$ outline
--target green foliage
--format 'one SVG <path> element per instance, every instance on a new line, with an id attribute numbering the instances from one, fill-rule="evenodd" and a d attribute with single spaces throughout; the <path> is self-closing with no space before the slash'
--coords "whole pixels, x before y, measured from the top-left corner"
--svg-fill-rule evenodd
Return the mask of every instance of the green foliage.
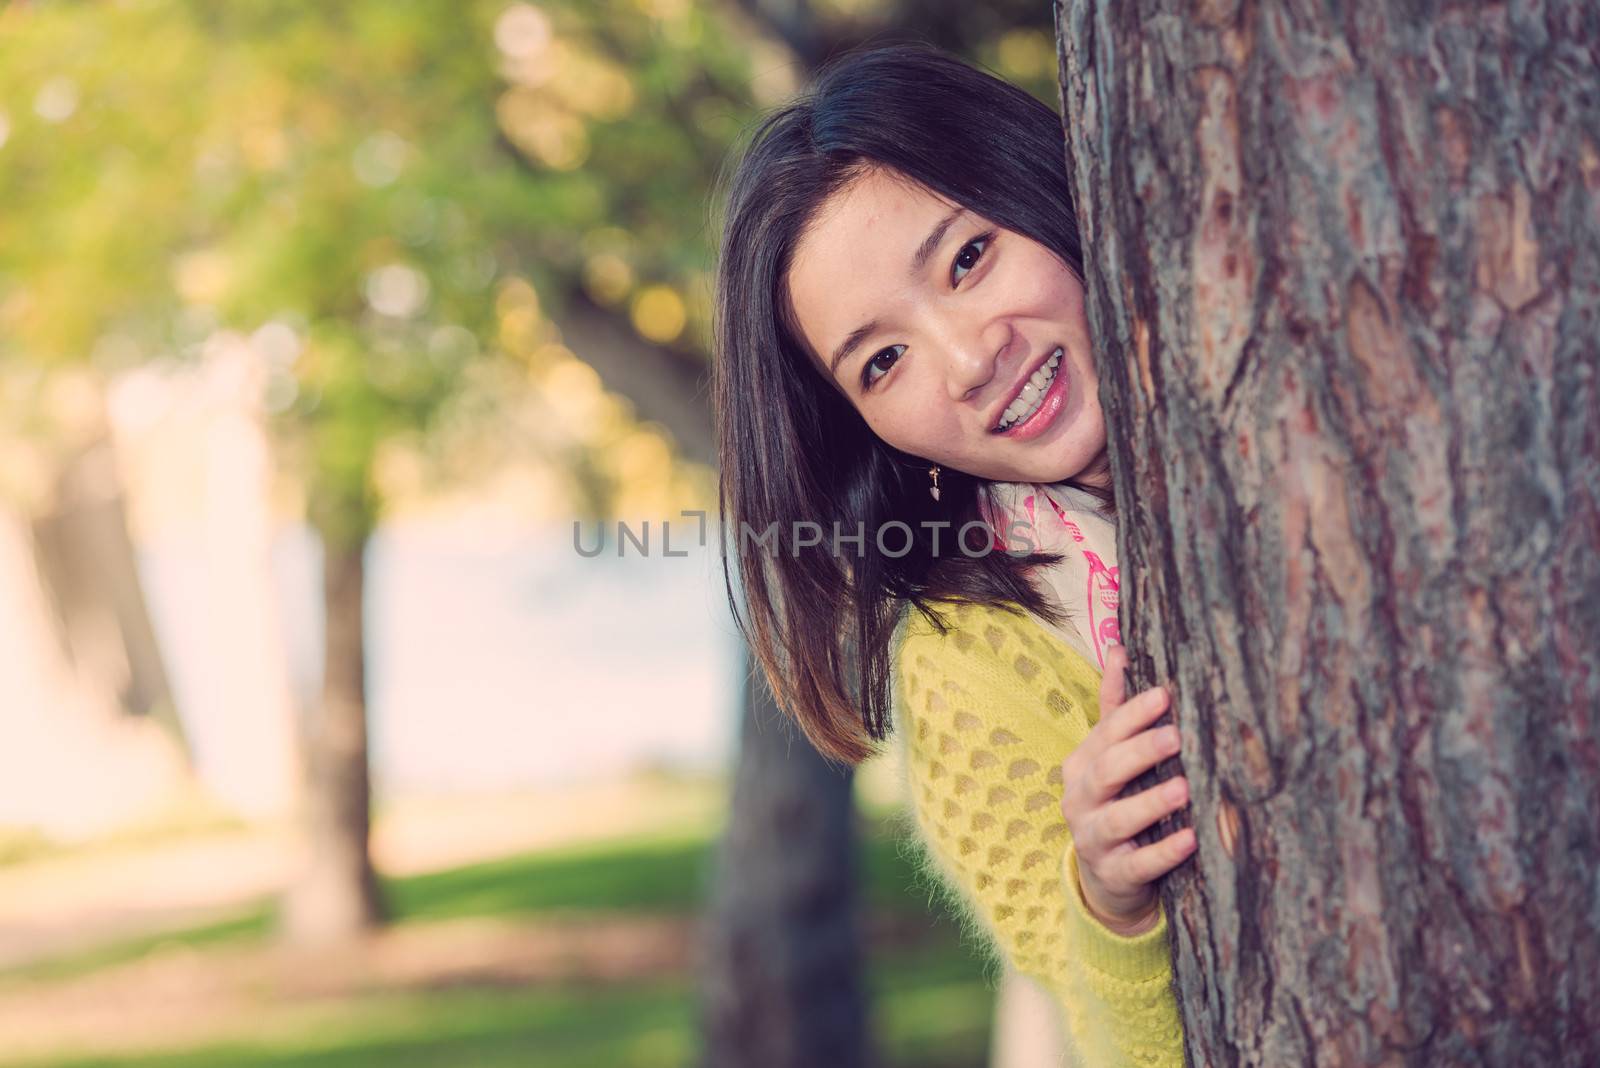
<path id="1" fill-rule="evenodd" d="M 0 368 L 93 363 L 107 370 L 248 338 L 290 450 L 326 520 L 362 531 L 375 517 L 374 464 L 388 441 L 439 442 L 438 424 L 476 422 L 457 403 L 471 386 L 500 397 L 506 377 L 481 366 L 507 362 L 556 409 L 594 406 L 546 385 L 573 382 L 551 320 L 576 293 L 616 311 L 653 342 L 703 351 L 709 316 L 708 192 L 736 134 L 797 84 L 800 74 L 777 34 L 724 5 L 693 0 L 354 0 L 252 4 L 188 0 L 58 1 L 0 8 Z M 919 30 L 1054 97 L 1047 5 L 853 2 L 817 5 L 814 29 L 836 47 L 861 37 Z M 523 442 L 603 481 L 589 456 L 627 437 L 628 411 Z"/>
<path id="2" fill-rule="evenodd" d="M 281 407 L 286 437 L 330 515 L 368 517 L 374 461 L 386 440 L 427 434 L 479 361 L 528 361 L 557 335 L 542 317 L 580 287 L 596 251 L 618 260 L 631 280 L 662 278 L 680 293 L 703 278 L 705 241 L 683 205 L 701 202 L 731 117 L 748 113 L 743 52 L 699 7 L 675 21 L 671 36 L 634 6 L 412 0 L 260 5 L 134 0 L 120 4 L 56 3 L 11 10 L 0 18 L 0 201 L 0 360 L 57 366 L 92 359 L 108 368 L 193 351 L 229 330 L 267 365 L 269 402 Z M 536 321 L 508 336 L 497 291 L 520 277 L 543 299 Z M 632 285 L 612 286 L 608 298 L 623 301 Z"/>

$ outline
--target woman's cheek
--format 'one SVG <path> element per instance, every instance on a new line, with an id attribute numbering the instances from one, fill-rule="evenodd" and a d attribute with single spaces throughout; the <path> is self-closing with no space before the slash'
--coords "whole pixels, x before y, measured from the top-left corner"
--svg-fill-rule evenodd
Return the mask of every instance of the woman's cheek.
<path id="1" fill-rule="evenodd" d="M 901 404 L 880 404 L 865 418 L 869 428 L 878 438 L 895 448 L 917 454 L 920 444 L 916 439 L 916 421 L 907 417 Z"/>
<path id="2" fill-rule="evenodd" d="M 948 462 L 952 459 L 951 448 L 958 444 L 955 426 L 948 417 L 950 413 L 944 409 L 950 404 L 947 396 L 941 403 L 939 394 L 930 393 L 913 397 L 911 389 L 905 389 L 879 436 L 902 451 L 933 459 L 937 462 Z"/>

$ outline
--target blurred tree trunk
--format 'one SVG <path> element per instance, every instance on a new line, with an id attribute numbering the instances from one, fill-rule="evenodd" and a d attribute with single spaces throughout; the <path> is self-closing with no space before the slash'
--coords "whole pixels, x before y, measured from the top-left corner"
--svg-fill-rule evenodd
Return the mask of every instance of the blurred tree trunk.
<path id="1" fill-rule="evenodd" d="M 980 44 L 992 43 L 1007 31 L 1019 28 L 1049 30 L 1048 8 L 1036 0 L 988 0 L 984 4 L 964 0 L 876 0 L 872 3 L 800 0 L 739 0 L 738 8 L 768 35 L 783 43 L 803 69 L 814 74 L 826 61 L 848 50 L 873 42 L 917 40 L 969 57 Z"/>
<path id="2" fill-rule="evenodd" d="M 709 395 L 703 384 L 707 369 L 703 356 L 650 342 L 642 338 L 626 319 L 601 308 L 580 293 L 570 296 L 560 318 L 561 337 L 597 373 L 606 389 L 628 399 L 639 419 L 658 422 L 669 430 L 681 455 L 694 462 L 712 466 L 716 463 Z"/>
<path id="3" fill-rule="evenodd" d="M 840 28 L 820 19 L 810 0 L 739 0 L 741 9 L 788 48 L 802 67 L 813 72 L 822 66 L 834 51 L 845 46 L 839 35 Z"/>
<path id="4" fill-rule="evenodd" d="M 1084 238 L 1091 328 L 1098 344 L 1119 505 L 1124 607 L 1136 685 L 1173 684 L 1201 850 L 1164 887 L 1190 1059 L 1200 1065 L 1592 1065 L 1600 1061 L 1600 685 L 1600 277 L 1600 12 L 1580 0 L 1521 5 L 1254 4 L 1063 0 L 1058 9 L 1070 159 Z"/>
<path id="5" fill-rule="evenodd" d="M 370 856 L 370 791 L 365 686 L 364 610 L 364 556 L 372 525 L 371 509 L 335 491 L 313 491 L 312 517 L 324 547 L 323 578 L 325 621 L 323 693 L 320 705 L 308 711 L 302 732 L 304 783 L 301 801 L 304 865 L 285 896 L 284 929 L 289 939 L 304 943 L 330 942 L 355 936 L 380 924 L 386 916 Z"/>
<path id="6" fill-rule="evenodd" d="M 729 822 L 720 852 L 710 912 L 703 973 L 705 1064 L 708 1068 L 857 1068 L 869 1062 L 861 935 L 857 914 L 856 839 L 851 770 L 826 762 L 790 724 L 777 707 L 760 671 L 747 670 L 740 744 Z"/>
<path id="7" fill-rule="evenodd" d="M 781 717 L 759 672 L 743 689 L 739 748 L 728 824 L 707 916 L 706 958 L 703 972 L 704 1034 L 707 1066 L 848 1066 L 866 1063 L 868 1040 L 862 951 L 857 941 L 853 775 L 827 762 Z M 708 391 L 702 387 L 703 366 L 691 366 L 680 353 L 642 340 L 631 328 L 581 298 L 575 298 L 561 320 L 564 336 L 596 370 L 606 387 L 630 398 L 641 417 L 660 421 L 671 431 L 681 454 L 693 462 L 716 464 Z M 740 652 L 746 679 L 753 669 L 747 649 Z"/>
<path id="8" fill-rule="evenodd" d="M 864 1065 L 869 1047 L 862 949 L 859 943 L 855 857 L 857 842 L 851 773 L 825 761 L 782 716 L 744 649 L 740 738 L 730 812 L 707 914 L 702 990 L 705 1055 L 708 1067 L 760 1065 L 771 1068 Z M 563 336 L 596 370 L 606 387 L 630 398 L 641 417 L 660 421 L 672 432 L 681 454 L 696 463 L 716 464 L 708 391 L 701 386 L 704 368 L 670 349 L 648 343 L 626 325 L 580 297 L 573 299 L 562 318 Z"/>
<path id="9" fill-rule="evenodd" d="M 110 438 L 102 432 L 65 458 L 56 479 L 52 503 L 31 525 L 38 571 L 54 608 L 56 633 L 76 672 L 94 691 L 105 695 L 127 713 L 155 716 L 182 747 L 185 739 L 176 712 L 166 670 L 138 572 L 135 551 L 129 533 L 122 490 Z"/>

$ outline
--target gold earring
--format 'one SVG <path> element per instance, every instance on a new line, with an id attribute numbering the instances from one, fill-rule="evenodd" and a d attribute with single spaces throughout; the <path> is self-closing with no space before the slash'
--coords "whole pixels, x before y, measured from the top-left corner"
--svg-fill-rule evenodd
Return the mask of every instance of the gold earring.
<path id="1" fill-rule="evenodd" d="M 936 465 L 929 469 L 929 473 L 931 481 L 930 492 L 932 499 L 936 502 L 940 500 L 940 490 L 938 480 L 939 478 L 940 468 Z"/>

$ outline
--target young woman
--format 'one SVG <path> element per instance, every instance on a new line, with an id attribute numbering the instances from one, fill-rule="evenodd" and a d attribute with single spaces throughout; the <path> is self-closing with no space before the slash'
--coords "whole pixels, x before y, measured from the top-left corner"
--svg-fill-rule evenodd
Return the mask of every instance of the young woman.
<path id="1" fill-rule="evenodd" d="M 1117 793 L 1137 775 L 1178 750 L 1176 728 L 1149 729 L 1168 702 L 1159 687 L 1124 701 L 1122 652 L 1116 645 L 1116 568 L 1105 432 L 1083 307 L 1082 258 L 1057 115 L 1022 91 L 928 48 L 896 47 L 851 55 L 823 72 L 807 95 L 760 124 L 729 183 L 717 278 L 716 377 L 726 564 L 737 567 L 745 596 L 734 610 L 779 700 L 823 753 L 856 763 L 894 729 L 906 750 L 910 800 L 935 870 L 960 894 L 1013 966 L 1043 983 L 1060 1000 L 1070 1042 L 1087 1065 L 1181 1065 L 1182 1053 L 1161 910 L 1151 884 L 1194 849 L 1188 828 L 1141 848 L 1133 836 L 1188 802 L 1181 777 L 1126 800 Z"/>

